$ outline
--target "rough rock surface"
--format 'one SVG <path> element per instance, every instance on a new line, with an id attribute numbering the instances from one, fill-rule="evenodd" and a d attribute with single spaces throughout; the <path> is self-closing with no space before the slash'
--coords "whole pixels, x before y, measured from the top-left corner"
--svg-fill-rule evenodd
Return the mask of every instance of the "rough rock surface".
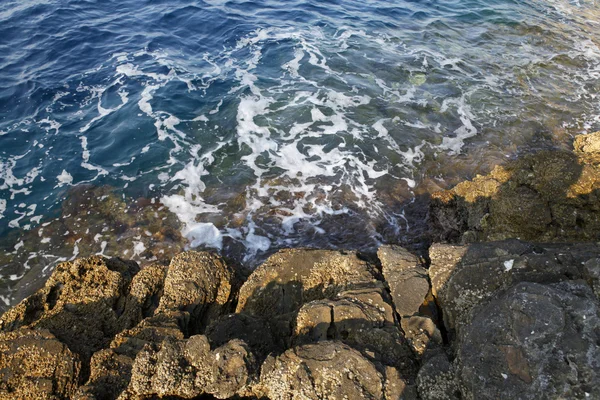
<path id="1" fill-rule="evenodd" d="M 4 331 L 12 331 L 21 327 L 40 329 L 47 329 L 74 352 L 80 355 L 86 364 L 94 352 L 107 346 L 113 336 L 123 329 L 119 318 L 123 312 L 126 301 L 126 293 L 133 276 L 139 269 L 135 262 L 125 262 L 119 259 L 107 259 L 96 256 L 59 264 L 43 288 L 8 311 L 0 319 L 0 328 Z"/>
<path id="2" fill-rule="evenodd" d="M 445 328 L 451 331 L 469 323 L 473 307 L 488 300 L 496 291 L 506 289 L 520 282 L 528 282 L 550 283 L 576 279 L 586 279 L 589 275 L 585 269 L 586 262 L 589 265 L 600 256 L 600 246 L 593 244 L 562 245 L 558 244 L 533 244 L 515 240 L 509 240 L 500 242 L 478 243 L 466 246 L 435 244 L 430 249 L 431 264 L 429 270 L 433 291 L 443 311 Z"/>
<path id="3" fill-rule="evenodd" d="M 280 356 L 267 359 L 263 365 L 261 373 L 261 383 L 265 395 L 271 399 L 357 399 L 383 399 L 385 379 L 375 366 L 361 355 L 358 351 L 338 342 L 323 342 L 293 348 L 287 351 Z"/>
<path id="4" fill-rule="evenodd" d="M 140 270 L 136 263 L 95 257 L 60 264 L 44 287 L 0 317 L 0 399 L 39 398 L 89 400 L 109 399 L 208 398 L 323 399 L 327 398 L 444 400 L 514 398 L 600 398 L 597 383 L 600 379 L 600 243 L 538 244 L 514 240 L 466 245 L 435 244 L 430 248 L 428 269 L 415 257 L 400 247 L 386 246 L 379 250 L 379 261 L 359 257 L 356 253 L 302 249 L 280 251 L 253 272 L 240 290 L 231 269 L 218 257 L 208 253 L 187 252 L 174 257 L 168 267 L 152 265 Z M 237 298 L 237 311 L 232 313 Z"/>
<path id="5" fill-rule="evenodd" d="M 341 290 L 372 284 L 376 279 L 376 269 L 365 261 L 359 259 L 355 253 L 350 252 L 346 254 L 334 251 L 320 250 L 307 250 L 289 249 L 280 251 L 272 256 L 263 264 L 255 270 L 241 288 L 236 312 L 243 312 L 253 315 L 270 317 L 276 315 L 284 315 L 298 310 L 302 304 L 310 301 L 333 297 Z"/>
<path id="6" fill-rule="evenodd" d="M 426 269 L 422 267 L 417 257 L 410 253 L 405 249 L 398 246 L 390 245 L 385 245 L 378 248 L 378 256 L 381 262 L 382 268 L 382 272 L 389 285 L 396 311 L 401 317 L 410 316 L 416 314 L 423 303 L 429 291 L 430 286 L 428 280 Z"/>
<path id="7" fill-rule="evenodd" d="M 207 393 L 219 398 L 228 398 L 238 393 L 243 395 L 246 384 L 250 381 L 249 375 L 256 367 L 253 356 L 243 341 L 233 340 L 211 352 L 207 337 L 201 335 L 196 335 L 184 340 L 168 338 L 159 345 L 146 345 L 136 357 L 133 367 L 131 381 L 121 398 L 125 399 L 156 396 L 162 397 L 169 396 L 177 396 L 185 398 L 193 398 Z"/>
<path id="8" fill-rule="evenodd" d="M 459 184 L 452 189 L 433 194 L 429 213 L 429 220 L 434 240 L 466 243 L 513 238 L 534 241 L 567 241 L 582 240 L 587 241 L 600 239 L 600 154 L 600 133 L 581 135 L 575 139 L 575 153 L 566 151 L 544 151 L 523 157 L 506 165 L 497 167 L 489 174 Z"/>
<path id="9" fill-rule="evenodd" d="M 527 282 L 515 285 L 503 294 L 478 310 L 459 341 L 457 375 L 463 399 L 477 399 L 517 398 L 522 399 L 557 398 L 600 398 L 600 309 L 589 287 L 579 281 L 566 281 L 548 285 Z"/>
<path id="10" fill-rule="evenodd" d="M 189 251 L 178 255 L 171 261 L 164 283 L 164 291 L 157 312 L 176 309 L 188 312 L 195 323 L 190 328 L 192 333 L 200 332 L 205 326 L 207 321 L 227 313 L 232 289 L 232 281 L 233 273 L 221 258 L 210 253 Z"/>
<path id="11" fill-rule="evenodd" d="M 80 370 L 80 363 L 78 357 L 71 352 L 66 345 L 60 342 L 48 330 L 32 330 L 24 328 L 15 331 L 0 334 L 0 399 L 13 400 L 24 399 L 69 399 L 77 388 Z"/>

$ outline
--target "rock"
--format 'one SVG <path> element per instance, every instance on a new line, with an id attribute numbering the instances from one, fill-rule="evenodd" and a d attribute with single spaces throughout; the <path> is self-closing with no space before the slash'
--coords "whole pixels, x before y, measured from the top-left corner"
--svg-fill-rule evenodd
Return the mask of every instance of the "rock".
<path id="1" fill-rule="evenodd" d="M 472 308 L 487 301 L 496 291 L 504 290 L 522 281 L 549 283 L 573 279 L 583 279 L 585 275 L 583 269 L 585 263 L 600 256 L 600 246 L 596 244 L 581 244 L 567 245 L 553 244 L 535 245 L 515 240 L 508 240 L 503 242 L 478 243 L 467 246 L 458 246 L 435 244 L 430 249 L 431 264 L 429 270 L 433 291 L 443 311 L 444 324 L 449 331 L 459 330 L 470 322 Z"/>
<path id="2" fill-rule="evenodd" d="M 272 334 L 268 321 L 248 314 L 240 313 L 242 314 L 230 314 L 223 316 L 212 322 L 207 328 L 205 334 L 208 338 L 212 347 L 218 347 L 234 339 L 238 339 L 242 340 L 247 344 L 254 354 L 259 362 L 265 361 L 264 360 L 270 352 L 283 352 L 285 348 L 278 346 L 276 341 Z"/>
<path id="3" fill-rule="evenodd" d="M 133 364 L 137 355 L 145 346 L 160 343 L 167 339 L 184 340 L 184 332 L 189 322 L 189 314 L 179 311 L 167 311 L 147 318 L 131 329 L 120 332 L 112 341 L 109 348 L 98 351 L 92 357 L 90 364 L 90 377 L 86 384 L 80 387 L 74 399 L 79 400 L 117 398 L 127 387 L 131 379 Z"/>
<path id="4" fill-rule="evenodd" d="M 441 333 L 431 318 L 420 316 L 414 316 L 406 318 L 402 318 L 401 322 L 401 326 L 414 352 L 419 356 L 423 356 L 427 350 L 430 350 L 442 347 L 443 341 Z"/>
<path id="5" fill-rule="evenodd" d="M 145 264 L 151 261 L 167 265 L 172 257 L 184 250 L 188 240 L 180 234 L 181 224 L 176 215 L 161 203 L 145 198 L 130 198 L 108 186 L 97 187 L 92 185 L 78 184 L 68 189 L 60 211 L 61 215 L 55 219 L 42 219 L 40 224 L 30 230 L 15 230 L 15 242 L 4 250 L 0 248 L 0 268 L 5 276 L 13 274 L 22 278 L 16 281 L 6 280 L 0 282 L 0 295 L 10 298 L 13 306 L 43 287 L 48 275 L 57 263 L 51 261 L 59 258 L 64 260 L 72 258 L 75 246 L 82 255 L 102 254 L 108 257 L 121 257 Z M 13 253 L 13 247 L 20 241 L 24 244 Z M 0 314 L 8 308 L 0 301 Z"/>
<path id="6" fill-rule="evenodd" d="M 398 327 L 388 295 L 383 288 L 352 290 L 340 292 L 335 300 L 318 300 L 307 303 L 300 310 L 297 315 L 293 340 L 294 345 L 329 340 L 339 340 L 362 352 L 370 359 L 397 368 L 402 374 L 403 378 L 410 380 L 415 373 L 415 361 L 406 341 Z"/>
<path id="7" fill-rule="evenodd" d="M 378 284 L 376 269 L 364 260 L 359 259 L 355 253 L 346 253 L 334 251 L 317 250 L 289 249 L 280 251 L 273 255 L 253 272 L 241 288 L 236 313 L 244 313 L 267 320 L 279 347 L 287 348 L 290 344 L 289 340 L 293 334 L 291 325 L 295 319 L 295 315 L 302 305 L 313 300 L 332 299 L 341 291 L 354 288 L 371 287 Z"/>
<path id="8" fill-rule="evenodd" d="M 524 240 L 544 242 L 591 240 L 600 240 L 600 164 L 597 150 L 599 134 L 577 136 L 575 142 L 575 153 L 564 151 L 542 151 L 496 167 L 489 175 L 476 177 L 471 181 L 462 182 L 452 189 L 433 194 L 428 218 L 434 240 L 466 243 L 517 238 Z"/>
<path id="9" fill-rule="evenodd" d="M 427 270 L 421 266 L 418 258 L 399 246 L 389 245 L 385 245 L 378 248 L 378 256 L 381 262 L 383 275 L 390 288 L 396 311 L 401 317 L 414 315 L 418 312 L 430 288 L 428 280 Z"/>
<path id="10" fill-rule="evenodd" d="M 167 267 L 160 265 L 154 264 L 144 268 L 138 273 L 133 278 L 130 286 L 123 313 L 120 317 L 121 324 L 124 329 L 133 327 L 143 319 L 152 316 L 158 307 L 160 299 L 162 295 L 165 278 L 167 271 Z"/>
<path id="11" fill-rule="evenodd" d="M 84 373 L 90 358 L 95 351 L 108 346 L 112 337 L 121 330 L 119 318 L 124 309 L 127 290 L 133 276 L 139 269 L 135 262 L 125 262 L 119 259 L 104 259 L 103 257 L 93 256 L 59 264 L 43 288 L 8 311 L 0 318 L 0 325 L 3 331 L 10 331 L 23 327 L 39 329 L 47 329 L 71 350 L 82 357 Z"/>
<path id="12" fill-rule="evenodd" d="M 326 341 L 293 348 L 276 357 L 269 357 L 263 365 L 261 372 L 260 383 L 265 396 L 271 399 L 349 399 L 383 399 L 384 393 L 384 378 L 374 365 L 365 358 L 357 351 L 339 342 Z"/>
<path id="13" fill-rule="evenodd" d="M 285 249 L 273 255 L 253 272 L 241 288 L 236 312 L 245 312 L 252 315 L 263 316 L 281 315 L 296 311 L 305 303 L 314 300 L 334 297 L 336 293 L 345 289 L 373 283 L 376 279 L 376 270 L 366 262 L 358 258 L 355 253 L 343 253 L 335 251 L 319 250 Z"/>
<path id="14" fill-rule="evenodd" d="M 580 157 L 585 159 L 591 163 L 600 163 L 600 131 L 592 133 L 579 135 L 575 137 L 573 146 L 575 151 Z"/>
<path id="15" fill-rule="evenodd" d="M 425 362 L 419 371 L 417 379 L 417 390 L 419 395 L 422 400 L 456 400 L 461 399 L 455 379 L 455 375 L 454 368 L 444 353 L 439 353 Z"/>
<path id="16" fill-rule="evenodd" d="M 164 290 L 157 312 L 168 310 L 179 310 L 189 312 L 191 319 L 190 333 L 200 332 L 210 320 L 228 312 L 229 302 L 231 294 L 233 273 L 220 257 L 207 252 L 190 251 L 177 255 L 171 262 L 165 279 Z"/>
<path id="17" fill-rule="evenodd" d="M 465 327 L 464 334 L 459 341 L 457 365 L 457 379 L 464 399 L 486 399 L 509 398 L 529 399 L 550 398 L 600 398 L 600 388 L 597 384 L 600 380 L 600 308 L 590 288 L 580 281 L 566 281 L 547 285 L 528 282 L 519 283 L 485 305 L 477 309 L 470 325 Z"/>
<path id="18" fill-rule="evenodd" d="M 32 330 L 24 328 L 11 332 L 0 333 L 0 399 L 13 400 L 24 399 L 70 399 L 77 387 L 81 365 L 78 357 L 70 351 L 68 347 L 59 341 L 47 330 Z"/>
<path id="19" fill-rule="evenodd" d="M 167 338 L 159 345 L 146 345 L 138 354 L 133 365 L 131 381 L 128 387 L 120 398 L 127 399 L 156 396 L 160 397 L 171 396 L 177 396 L 185 398 L 192 398 L 205 394 L 211 394 L 217 398 L 227 398 L 237 394 L 244 395 L 248 393 L 247 386 L 250 382 L 250 376 L 256 368 L 254 357 L 243 341 L 233 340 L 212 351 L 207 338 L 202 335 L 195 335 L 185 340 Z"/>
<path id="20" fill-rule="evenodd" d="M 81 386 L 72 398 L 78 400 L 116 399 L 127 386 L 131 378 L 131 371 L 133 363 L 133 359 L 125 354 L 118 354 L 112 349 L 103 349 L 93 354 L 90 363 L 90 375 L 86 384 Z"/>

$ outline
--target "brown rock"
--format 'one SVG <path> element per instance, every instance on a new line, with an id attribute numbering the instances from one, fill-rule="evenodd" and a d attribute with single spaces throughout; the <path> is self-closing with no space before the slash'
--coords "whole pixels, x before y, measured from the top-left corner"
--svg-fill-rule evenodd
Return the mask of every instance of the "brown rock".
<path id="1" fill-rule="evenodd" d="M 5 313 L 0 320 L 0 325 L 5 332 L 23 327 L 47 329 L 74 352 L 81 356 L 85 368 L 91 356 L 95 351 L 108 346 L 113 336 L 121 330 L 119 315 L 123 312 L 127 290 L 133 275 L 139 270 L 135 262 L 125 262 L 119 259 L 106 259 L 102 257 L 94 256 L 87 258 L 59 264 L 43 288 Z"/>
<path id="2" fill-rule="evenodd" d="M 374 365 L 365 358 L 357 351 L 339 342 L 326 341 L 297 347 L 289 350 L 277 357 L 269 357 L 262 367 L 260 384 L 265 396 L 271 399 L 323 399 L 327 398 L 336 399 L 384 399 L 384 378 Z"/>
<path id="3" fill-rule="evenodd" d="M 427 270 L 422 267 L 417 257 L 413 255 L 403 248 L 392 245 L 385 245 L 378 248 L 378 256 L 381 262 L 383 275 L 390 288 L 396 311 L 401 317 L 414 315 L 418 312 L 430 288 L 428 280 Z"/>
<path id="4" fill-rule="evenodd" d="M 369 359 L 397 368 L 407 380 L 415 373 L 415 361 L 408 345 L 397 325 L 388 295 L 383 288 L 374 288 L 339 292 L 337 300 L 318 300 L 305 304 L 297 314 L 293 342 L 297 344 L 315 342 L 327 340 L 339 340 L 348 345 L 363 352 Z"/>
<path id="5" fill-rule="evenodd" d="M 168 310 L 179 310 L 189 312 L 191 319 L 191 333 L 199 332 L 205 327 L 208 321 L 228 312 L 229 303 L 232 287 L 231 281 L 233 276 L 232 272 L 220 257 L 207 252 L 189 251 L 178 255 L 171 261 L 165 280 L 164 289 L 157 312 Z"/>
<path id="6" fill-rule="evenodd" d="M 343 253 L 334 251 L 318 250 L 286 249 L 275 254 L 255 270 L 241 288 L 236 312 L 245 312 L 252 315 L 265 316 L 281 315 L 296 311 L 305 303 L 314 300 L 334 297 L 336 293 L 344 289 L 372 283 L 376 280 L 374 268 L 364 261 L 359 259 L 355 253 Z"/>
<path id="7" fill-rule="evenodd" d="M 20 329 L 15 331 L 0 333 L 0 399 L 12 400 L 27 399 L 70 399 L 77 387 L 80 370 L 80 363 L 78 357 L 69 350 L 64 344 L 60 342 L 47 330 L 38 330 Z"/>

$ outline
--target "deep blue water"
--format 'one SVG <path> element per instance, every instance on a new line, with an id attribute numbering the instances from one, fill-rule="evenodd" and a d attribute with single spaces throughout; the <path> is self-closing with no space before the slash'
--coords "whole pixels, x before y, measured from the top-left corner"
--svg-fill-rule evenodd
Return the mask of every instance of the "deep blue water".
<path id="1" fill-rule="evenodd" d="M 600 10 L 594 1 L 541 0 L 397 1 L 145 1 L 5 0 L 0 3 L 0 240 L 16 256 L 25 246 L 11 247 L 38 225 L 55 219 L 69 189 L 79 184 L 110 185 L 129 198 L 146 197 L 162 203 L 177 215 L 191 246 L 222 248 L 224 238 L 238 242 L 247 263 L 278 247 L 300 245 L 324 247 L 374 247 L 377 243 L 409 240 L 416 230 L 405 208 L 422 195 L 488 169 L 508 156 L 540 146 L 566 146 L 573 134 L 600 129 Z M 22 278 L 28 267 L 4 277 L 0 286 L 9 287 Z M 52 261 L 53 247 L 44 245 L 49 239 L 40 234 L 39 252 Z"/>

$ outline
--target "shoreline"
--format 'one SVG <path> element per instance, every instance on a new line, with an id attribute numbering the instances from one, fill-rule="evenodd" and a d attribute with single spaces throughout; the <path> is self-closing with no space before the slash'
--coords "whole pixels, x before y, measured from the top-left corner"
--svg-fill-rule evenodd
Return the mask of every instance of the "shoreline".
<path id="1" fill-rule="evenodd" d="M 423 258 L 395 245 L 380 246 L 375 256 L 349 251 L 290 249 L 277 251 L 247 277 L 213 253 L 191 251 L 175 254 L 167 266 L 156 264 L 141 268 L 134 262 L 93 256 L 59 264 L 44 287 L 0 316 L 0 398 L 137 399 L 170 396 L 177 398 L 212 396 L 216 398 L 483 399 L 501 397 L 535 399 L 540 397 L 600 398 L 598 386 L 600 307 L 600 132 L 576 137 L 573 151 L 549 151 L 528 155 L 431 197 L 428 220 L 433 242 Z"/>

